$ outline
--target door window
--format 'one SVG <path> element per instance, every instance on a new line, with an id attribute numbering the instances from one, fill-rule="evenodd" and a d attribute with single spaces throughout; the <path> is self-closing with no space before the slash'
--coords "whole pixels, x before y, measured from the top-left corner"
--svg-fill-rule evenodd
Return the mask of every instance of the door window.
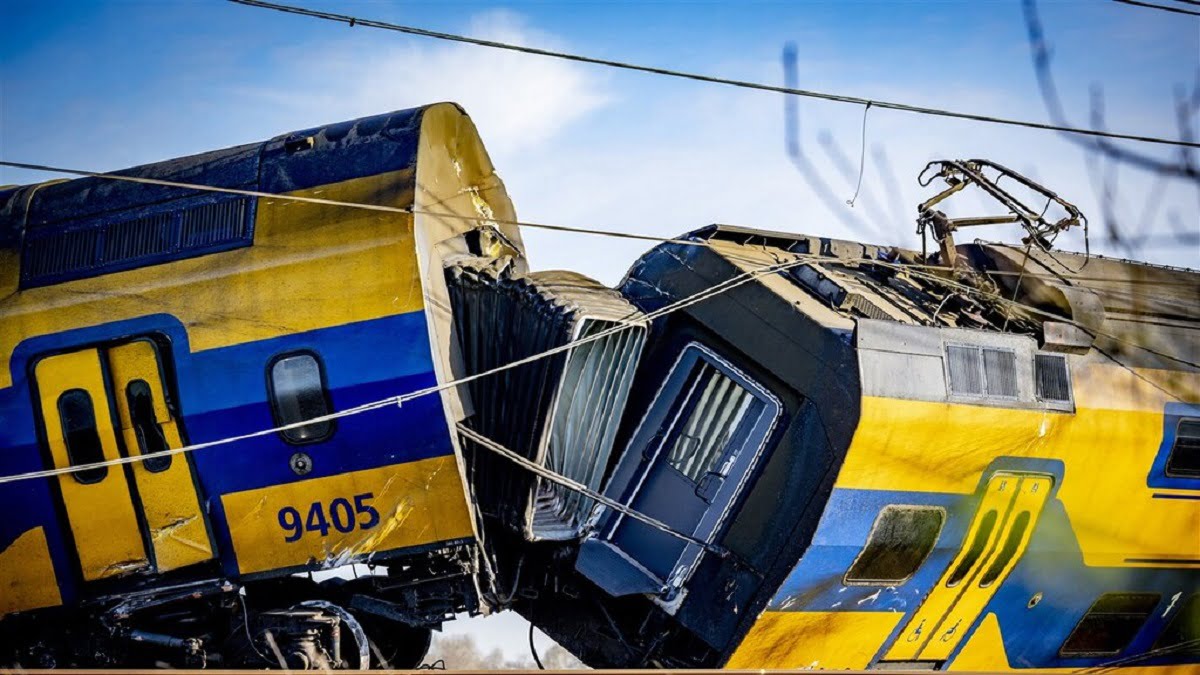
<path id="1" fill-rule="evenodd" d="M 726 453 L 732 438 L 755 401 L 752 394 L 708 363 L 701 361 L 696 368 L 696 385 L 692 387 L 683 406 L 685 417 L 675 423 L 676 431 L 666 458 L 672 467 L 697 484 L 708 473 L 719 473 L 719 463 Z"/>
<path id="2" fill-rule="evenodd" d="M 104 454 L 96 424 L 95 413 L 91 397 L 85 389 L 75 388 L 63 392 L 58 398 L 57 405 L 62 428 L 63 438 L 71 465 L 76 466 L 95 463 L 104 461 Z M 76 471 L 71 474 L 76 481 L 82 484 L 91 484 L 104 480 L 108 470 L 105 466 Z"/>

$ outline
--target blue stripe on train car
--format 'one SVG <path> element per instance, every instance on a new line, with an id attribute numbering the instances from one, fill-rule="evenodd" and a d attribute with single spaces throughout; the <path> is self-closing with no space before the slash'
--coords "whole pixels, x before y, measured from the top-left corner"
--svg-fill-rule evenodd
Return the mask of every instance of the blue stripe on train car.
<path id="1" fill-rule="evenodd" d="M 766 609 L 771 611 L 852 612 L 898 612 L 904 614 L 875 657 L 880 659 L 959 552 L 979 501 L 978 495 L 968 495 L 835 488 L 810 549 L 784 581 Z M 1052 496 L 1042 512 L 1025 553 L 968 630 L 967 636 L 951 656 L 951 662 L 970 641 L 970 635 L 990 612 L 997 617 L 1010 666 L 1027 668 L 1089 667 L 1113 657 L 1061 658 L 1058 651 L 1095 599 L 1107 592 L 1144 592 L 1161 594 L 1159 605 L 1123 653 L 1138 653 L 1150 650 L 1164 625 L 1166 608 L 1172 603 L 1181 604 L 1200 584 L 1200 569 L 1121 567 L 1090 567 L 1085 565 L 1080 547 L 1062 502 Z M 864 546 L 879 511 L 889 505 L 921 505 L 945 507 L 948 516 L 935 548 L 913 577 L 898 586 L 844 585 L 843 578 Z M 1177 662 L 1179 655 L 1141 661 L 1146 665 Z M 1039 592 L 1038 602 L 1029 602 Z"/>
<path id="2" fill-rule="evenodd" d="M 192 353 L 189 349 L 186 333 L 177 319 L 165 313 L 25 340 L 13 353 L 13 386 L 0 391 L 0 445 L 9 449 L 0 459 L 0 474 L 9 475 L 45 468 L 35 432 L 33 405 L 27 374 L 31 360 L 41 355 L 128 336 L 158 333 L 169 337 L 187 441 L 194 445 L 275 427 L 267 394 L 267 365 L 275 355 L 306 349 L 320 354 L 335 412 L 433 385 L 436 380 L 428 350 L 428 334 L 423 311 L 409 313 Z M 301 446 L 291 445 L 275 434 L 197 450 L 192 456 L 209 507 L 225 574 L 237 575 L 237 565 L 224 521 L 220 495 L 299 480 L 289 467 L 289 457 L 301 448 L 314 458 L 308 479 L 453 454 L 446 426 L 429 422 L 442 417 L 440 397 L 433 395 L 338 420 L 337 431 L 325 442 Z M 0 550 L 33 526 L 44 525 L 65 603 L 74 598 L 76 573 L 67 550 L 67 533 L 60 525 L 50 481 L 36 479 L 0 485 Z"/>

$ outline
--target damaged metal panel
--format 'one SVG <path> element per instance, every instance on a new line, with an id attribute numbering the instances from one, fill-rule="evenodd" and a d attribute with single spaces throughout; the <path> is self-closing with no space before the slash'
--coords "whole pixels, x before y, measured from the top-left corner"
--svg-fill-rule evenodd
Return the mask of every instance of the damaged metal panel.
<path id="1" fill-rule="evenodd" d="M 521 275 L 467 258 L 446 271 L 466 376 L 481 373 L 584 338 L 605 335 L 555 355 L 477 379 L 467 385 L 474 410 L 469 426 L 508 448 L 596 491 L 601 487 L 617 429 L 646 335 L 644 315 L 615 292 L 584 276 L 569 272 L 549 272 Z M 593 505 L 590 499 L 535 477 L 487 454 L 473 456 L 467 470 L 482 511 L 531 540 L 561 540 L 577 538 Z M 622 326 L 626 329 L 605 333 L 610 329 Z"/>

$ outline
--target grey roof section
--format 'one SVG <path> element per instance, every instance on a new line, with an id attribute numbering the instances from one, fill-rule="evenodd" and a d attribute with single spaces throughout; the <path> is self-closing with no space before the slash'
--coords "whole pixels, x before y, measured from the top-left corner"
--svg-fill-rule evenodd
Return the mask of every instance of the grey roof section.
<path id="1" fill-rule="evenodd" d="M 757 281 L 793 304 L 798 310 L 834 329 L 852 329 L 860 318 L 934 327 L 968 328 L 1033 336 L 1042 349 L 1083 354 L 1096 349 L 1126 365 L 1171 370 L 1196 371 L 1200 356 L 1200 271 L 1064 252 L 1030 249 L 1003 244 L 973 243 L 957 247 L 965 266 L 952 272 L 924 259 L 916 251 L 820 237 L 715 225 L 688 234 L 689 238 L 704 242 L 745 272 L 786 259 L 788 253 L 817 254 L 819 259 Z"/>

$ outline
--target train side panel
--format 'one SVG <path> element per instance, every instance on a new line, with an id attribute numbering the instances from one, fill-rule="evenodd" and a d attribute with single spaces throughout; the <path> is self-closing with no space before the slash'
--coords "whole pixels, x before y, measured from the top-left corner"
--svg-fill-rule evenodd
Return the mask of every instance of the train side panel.
<path id="1" fill-rule="evenodd" d="M 0 303 L 0 474 L 11 475 L 55 466 L 47 438 L 64 438 L 66 463 L 87 459 L 91 433 L 123 455 L 247 436 L 171 458 L 174 491 L 163 489 L 163 469 L 153 470 L 150 462 L 108 467 L 103 478 L 81 482 L 72 475 L 0 484 L 0 614 L 58 605 L 119 591 L 121 584 L 174 570 L 172 578 L 253 578 L 391 557 L 475 541 L 475 526 L 451 436 L 442 401 L 432 395 L 270 435 L 256 432 L 319 414 L 337 412 L 433 385 L 437 376 L 412 215 L 262 198 L 201 195 L 131 211 L 135 219 L 183 211 L 184 228 L 196 204 L 226 203 L 251 214 L 243 244 L 191 258 L 188 252 L 96 275 L 33 286 L 23 277 L 20 248 L 0 249 L 5 296 Z M 442 120 L 466 115 L 446 105 L 302 132 L 263 145 L 256 190 L 410 209 L 415 204 L 422 111 Z M 61 354 L 82 354 L 103 364 L 97 385 L 42 383 L 38 366 Z M 97 563 L 106 573 L 91 574 L 81 560 L 110 538 L 124 539 L 136 556 Z M 76 513 L 108 506 L 91 498 L 104 496 L 137 516 L 113 531 Z M 58 229 L 116 228 L 129 213 L 86 214 Z M 458 125 L 433 142 L 469 149 L 479 145 L 474 129 Z M 202 156 L 208 164 L 160 169 L 184 181 L 214 170 L 221 160 Z M 122 362 L 123 349 L 144 342 L 150 360 Z M 86 412 L 74 437 L 69 423 L 76 408 Z M 52 184 L 25 199 L 54 199 Z M 44 411 L 56 407 L 65 417 L 48 424 Z M 488 198 L 507 205 L 501 184 Z"/>
<path id="2" fill-rule="evenodd" d="M 863 350 L 860 321 L 860 357 L 865 381 L 861 420 L 812 544 L 730 660 L 729 667 L 801 668 L 862 668 L 889 663 L 966 670 L 1087 667 L 1164 647 L 1174 634 L 1195 630 L 1200 570 L 1200 494 L 1196 480 L 1171 477 L 1162 471 L 1178 420 L 1200 410 L 1175 399 L 1200 400 L 1200 377 L 1195 373 L 1119 365 L 1099 357 L 1068 357 L 1072 398 L 1054 403 L 984 400 L 967 402 L 943 390 L 940 397 L 916 391 L 932 380 L 942 383 L 943 362 L 921 364 L 918 343 L 953 344 L 974 339 L 965 332 L 891 326 L 889 352 Z M 871 361 L 879 356 L 893 364 L 905 359 L 907 377 L 882 380 Z M 1174 649 L 1130 666 L 1195 662 L 1195 654 Z M 1029 350 L 1016 346 L 1017 363 L 1026 369 L 1021 387 L 1035 385 Z M 1114 620 L 1124 621 L 1113 633 L 1099 628 Z M 890 559 L 873 544 L 890 541 Z M 1009 337 L 978 338 L 984 341 L 1013 342 Z"/>

